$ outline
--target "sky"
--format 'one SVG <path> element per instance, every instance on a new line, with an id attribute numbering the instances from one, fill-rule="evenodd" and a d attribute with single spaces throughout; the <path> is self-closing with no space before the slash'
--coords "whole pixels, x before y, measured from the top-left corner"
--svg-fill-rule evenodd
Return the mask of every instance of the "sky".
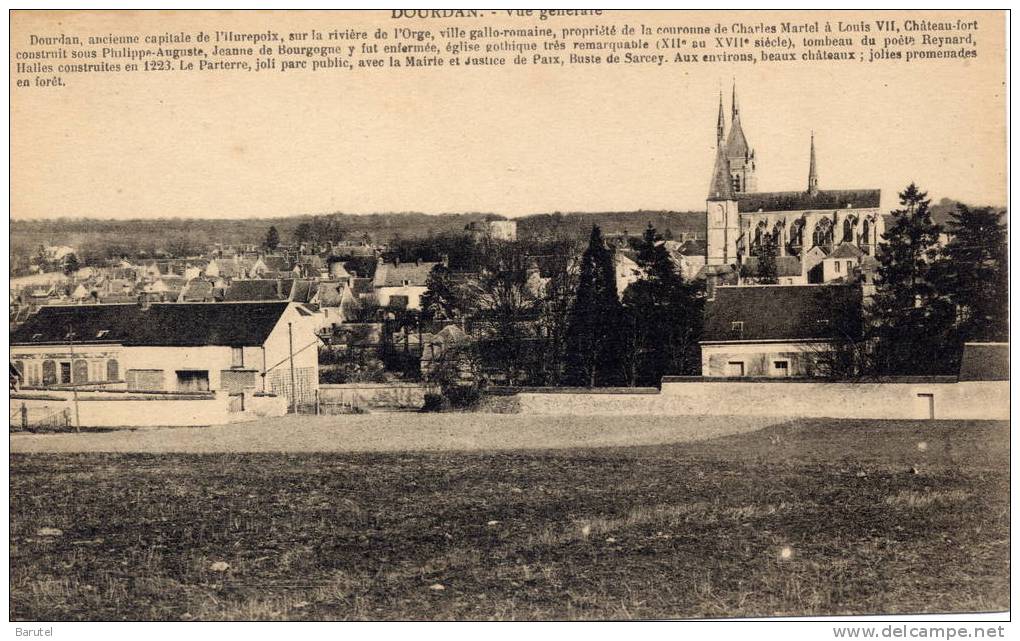
<path id="1" fill-rule="evenodd" d="M 815 132 L 821 188 L 881 188 L 883 209 L 896 206 L 895 194 L 913 180 L 932 196 L 1000 206 L 1006 202 L 1005 70 L 999 19 L 984 13 L 977 59 L 913 63 L 799 63 L 787 65 L 632 65 L 409 70 L 391 68 L 383 72 L 221 73 L 71 77 L 65 89 L 12 89 L 11 132 L 11 218 L 103 217 L 107 218 L 170 217 L 244 218 L 344 212 L 490 212 L 510 216 L 553 211 L 703 210 L 713 161 L 719 92 L 725 93 L 728 121 L 732 83 L 736 84 L 744 130 L 757 155 L 760 191 L 806 189 L 810 133 Z M 18 49 L 32 32 L 160 32 L 209 27 L 244 30 L 395 26 L 387 13 L 211 14 L 104 15 L 85 13 L 61 16 L 57 27 L 46 13 L 16 16 L 12 23 L 12 49 Z M 615 12 L 605 21 L 674 24 L 734 22 L 736 15 Z M 442 21 L 401 25 L 437 29 Z"/>

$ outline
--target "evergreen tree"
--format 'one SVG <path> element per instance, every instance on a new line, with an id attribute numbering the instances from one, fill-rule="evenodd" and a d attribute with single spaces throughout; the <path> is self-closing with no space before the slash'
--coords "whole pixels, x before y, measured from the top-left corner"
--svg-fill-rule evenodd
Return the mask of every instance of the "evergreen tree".
<path id="1" fill-rule="evenodd" d="M 970 208 L 960 203 L 947 226 L 952 239 L 944 248 L 942 258 L 933 270 L 936 286 L 957 309 L 959 343 L 970 340 L 985 340 L 1008 341 L 1008 284 L 1008 239 L 1005 225 L 1001 222 L 999 213 L 991 208 Z"/>
<path id="2" fill-rule="evenodd" d="M 454 286 L 449 268 L 445 265 L 440 263 L 433 267 L 426 280 L 426 291 L 422 294 L 420 303 L 423 317 L 427 320 L 449 320 L 457 318 L 463 310 L 461 310 L 461 302 Z"/>
<path id="3" fill-rule="evenodd" d="M 621 322 L 621 306 L 616 292 L 615 270 L 612 252 L 606 245 L 598 225 L 592 227 L 588 247 L 582 256 L 576 297 L 569 318 L 567 334 L 565 338 L 566 348 L 565 358 L 566 366 L 565 378 L 568 385 L 577 385 L 592 387 L 618 384 L 622 379 L 621 357 L 622 345 L 620 326 Z"/>
<path id="4" fill-rule="evenodd" d="M 627 315 L 628 346 L 631 350 L 626 361 L 630 384 L 658 385 L 663 375 L 696 373 L 698 366 L 697 343 L 700 338 L 702 322 L 702 303 L 701 288 L 696 284 L 685 281 L 679 267 L 673 259 L 655 228 L 650 224 L 644 233 L 638 248 L 637 261 L 642 271 L 641 277 L 626 290 L 623 300 Z"/>
<path id="5" fill-rule="evenodd" d="M 271 226 L 268 231 L 266 236 L 265 243 L 266 248 L 270 250 L 275 250 L 280 243 L 280 239 L 279 234 L 275 226 Z"/>
<path id="6" fill-rule="evenodd" d="M 306 222 L 303 222 L 298 224 L 294 232 L 294 240 L 298 245 L 312 241 L 312 227 L 310 223 Z"/>
<path id="7" fill-rule="evenodd" d="M 773 235 L 765 232 L 762 237 L 761 241 L 755 249 L 754 253 L 757 258 L 757 267 L 754 276 L 755 282 L 759 284 L 778 284 L 778 269 L 777 265 L 778 245 Z"/>
<path id="8" fill-rule="evenodd" d="M 80 268 L 80 264 L 77 257 L 73 252 L 64 256 L 62 268 L 64 274 L 70 276 L 77 272 Z"/>
<path id="9" fill-rule="evenodd" d="M 870 332 L 874 342 L 874 366 L 878 373 L 891 375 L 936 374 L 954 371 L 959 356 L 952 347 L 953 311 L 945 297 L 940 296 L 932 281 L 932 266 L 938 258 L 940 227 L 931 220 L 927 195 L 912 184 L 900 195 L 901 208 L 892 212 L 892 222 L 887 228 L 878 252 L 879 266 L 875 292 L 870 309 L 872 321 Z"/>

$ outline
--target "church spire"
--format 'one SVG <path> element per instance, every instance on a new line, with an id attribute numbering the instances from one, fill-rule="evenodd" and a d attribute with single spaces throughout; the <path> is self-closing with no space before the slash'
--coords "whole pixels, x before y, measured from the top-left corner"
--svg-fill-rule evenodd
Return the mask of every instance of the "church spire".
<path id="1" fill-rule="evenodd" d="M 721 147 L 723 143 L 725 128 L 724 110 L 723 101 L 723 94 L 720 88 L 719 97 L 719 105 L 717 125 L 717 144 Z"/>
<path id="2" fill-rule="evenodd" d="M 818 193 L 818 180 L 815 148 L 814 139 L 814 131 L 811 132 L 810 157 L 810 161 L 808 183 L 808 193 L 812 195 Z"/>
<path id="3" fill-rule="evenodd" d="M 732 95 L 732 119 L 737 119 L 739 116 L 739 110 L 736 90 L 735 79 L 733 80 Z"/>
<path id="4" fill-rule="evenodd" d="M 717 150 L 712 179 L 708 197 L 708 201 L 729 200 L 735 200 L 734 188 L 733 188 L 730 164 L 723 146 L 719 145 Z"/>

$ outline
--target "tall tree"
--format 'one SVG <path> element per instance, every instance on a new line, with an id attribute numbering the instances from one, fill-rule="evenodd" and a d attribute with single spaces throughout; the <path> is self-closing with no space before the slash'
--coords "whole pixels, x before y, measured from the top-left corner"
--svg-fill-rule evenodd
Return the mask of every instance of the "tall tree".
<path id="1" fill-rule="evenodd" d="M 614 261 L 611 250 L 607 247 L 598 225 L 592 227 L 588 246 L 581 258 L 577 293 L 570 315 L 566 340 L 565 365 L 565 380 L 569 384 L 591 387 L 613 385 L 622 382 L 621 354 L 622 348 L 622 336 L 620 319 L 622 308 L 617 295 Z"/>
<path id="2" fill-rule="evenodd" d="M 1001 221 L 999 212 L 989 207 L 972 208 L 959 203 L 947 226 L 951 239 L 943 250 L 942 256 L 932 271 L 936 286 L 957 308 L 959 341 L 978 340 L 1008 340 L 1009 327 L 1008 306 L 1009 289 L 1008 276 L 1008 241 L 1006 227 Z"/>
<path id="3" fill-rule="evenodd" d="M 69 253 L 64 257 L 62 267 L 63 273 L 69 276 L 74 274 L 81 268 L 77 256 L 73 253 Z"/>
<path id="4" fill-rule="evenodd" d="M 879 266 L 875 292 L 870 309 L 871 322 L 870 333 L 875 340 L 874 365 L 878 373 L 896 375 L 948 373 L 955 369 L 958 356 L 952 349 L 952 327 L 954 314 L 946 298 L 940 295 L 932 281 L 932 266 L 938 258 L 940 227 L 931 220 L 928 196 L 912 183 L 899 195 L 901 208 L 892 212 L 892 223 L 888 225 L 878 252 Z"/>
<path id="5" fill-rule="evenodd" d="M 626 359 L 629 384 L 658 385 L 663 375 L 696 373 L 699 368 L 697 346 L 701 334 L 703 301 L 702 288 L 693 282 L 684 279 L 679 262 L 672 256 L 654 227 L 650 223 L 637 245 L 637 262 L 641 269 L 641 277 L 627 288 L 623 302 L 626 309 L 629 353 Z"/>
<path id="6" fill-rule="evenodd" d="M 422 294 L 420 303 L 423 317 L 427 320 L 449 320 L 457 318 L 463 311 L 461 298 L 453 281 L 452 274 L 447 266 L 441 263 L 433 267 L 426 280 L 426 291 Z"/>
<path id="7" fill-rule="evenodd" d="M 772 234 L 766 232 L 762 236 L 761 242 L 756 247 L 754 253 L 757 258 L 757 266 L 754 277 L 755 281 L 759 284 L 778 284 L 778 269 L 777 265 L 778 245 L 776 240 Z"/>
<path id="8" fill-rule="evenodd" d="M 265 244 L 266 248 L 274 251 L 280 242 L 279 234 L 275 226 L 270 226 L 266 235 Z"/>
<path id="9" fill-rule="evenodd" d="M 312 241 L 312 227 L 310 223 L 306 222 L 301 222 L 296 226 L 294 233 L 294 240 L 298 245 Z"/>
<path id="10" fill-rule="evenodd" d="M 482 358 L 495 370 L 500 371 L 509 386 L 531 378 L 529 370 L 535 371 L 542 357 L 535 351 L 538 344 L 536 332 L 540 305 L 539 293 L 531 277 L 530 260 L 520 242 L 491 241 L 486 263 L 468 292 L 474 312 L 474 324 L 481 329 L 482 339 L 479 343 Z"/>

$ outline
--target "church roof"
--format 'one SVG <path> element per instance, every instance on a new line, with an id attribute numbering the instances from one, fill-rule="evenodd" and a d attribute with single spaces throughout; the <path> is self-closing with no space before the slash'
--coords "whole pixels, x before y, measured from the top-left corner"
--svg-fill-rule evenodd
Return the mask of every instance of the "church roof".
<path id="1" fill-rule="evenodd" d="M 734 200 L 735 198 L 730 174 L 729 163 L 725 155 L 724 151 L 720 146 L 717 150 L 714 168 L 708 196 L 708 200 Z"/>
<path id="2" fill-rule="evenodd" d="M 784 211 L 854 209 L 879 207 L 881 191 L 877 189 L 857 189 L 855 190 L 822 190 L 812 193 L 805 191 L 743 193 L 737 196 L 739 212 L 755 212 L 760 211 L 769 212 Z"/>
<path id="3" fill-rule="evenodd" d="M 749 152 L 749 147 L 738 116 L 732 122 L 726 145 L 726 155 L 728 158 L 737 157 L 746 157 Z"/>

